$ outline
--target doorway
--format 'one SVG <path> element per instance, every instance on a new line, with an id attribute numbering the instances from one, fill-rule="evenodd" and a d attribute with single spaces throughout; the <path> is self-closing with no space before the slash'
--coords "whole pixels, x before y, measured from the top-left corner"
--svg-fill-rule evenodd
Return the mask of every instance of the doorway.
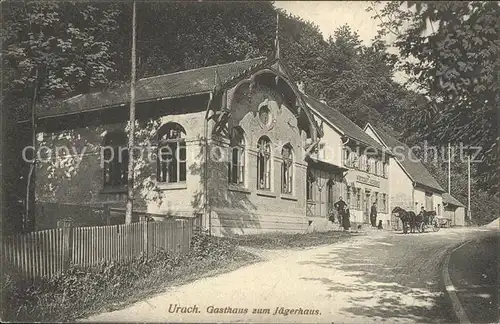
<path id="1" fill-rule="evenodd" d="M 371 193 L 369 190 L 365 190 L 365 198 L 364 203 L 365 207 L 364 220 L 365 223 L 370 223 L 370 217 L 369 219 L 370 213 L 371 203 Z"/>

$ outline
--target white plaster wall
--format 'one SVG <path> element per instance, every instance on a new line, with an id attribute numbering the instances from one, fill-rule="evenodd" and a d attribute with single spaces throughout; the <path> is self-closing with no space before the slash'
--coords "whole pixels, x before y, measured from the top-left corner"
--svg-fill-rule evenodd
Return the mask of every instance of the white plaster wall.
<path id="1" fill-rule="evenodd" d="M 404 209 L 410 210 L 414 210 L 414 207 L 412 195 L 413 189 L 413 185 L 411 180 L 394 158 L 390 158 L 389 165 L 389 176 L 390 198 L 390 208 L 394 208 L 398 206 Z"/>
<path id="2" fill-rule="evenodd" d="M 340 166 L 342 162 L 342 150 L 343 146 L 341 138 L 341 134 L 330 126 L 325 123 L 323 124 L 324 136 L 319 143 L 319 147 L 324 146 L 323 152 L 318 152 L 318 158 L 327 162 L 333 164 Z M 316 117 L 317 122 L 321 123 L 320 117 Z"/>

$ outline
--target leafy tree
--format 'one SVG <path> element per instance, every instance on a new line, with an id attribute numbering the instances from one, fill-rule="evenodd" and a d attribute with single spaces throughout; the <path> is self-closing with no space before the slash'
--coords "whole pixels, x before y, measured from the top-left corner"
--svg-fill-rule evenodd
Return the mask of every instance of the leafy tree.
<path id="1" fill-rule="evenodd" d="M 118 12 L 113 4 L 100 4 L 57 2 L 20 2 L 10 1 L 2 3 L 2 20 L 3 48 L 2 55 L 4 76 L 9 80 L 2 92 L 2 104 L 9 107 L 9 120 L 31 119 L 32 146 L 35 145 L 35 131 L 36 125 L 35 104 L 41 101 L 87 91 L 93 88 L 105 85 L 108 80 L 108 75 L 114 71 L 114 65 L 110 53 L 110 35 L 116 28 L 115 18 Z M 20 134 L 15 131 L 16 127 L 12 123 L 6 126 L 10 141 L 15 143 Z M 28 192 L 34 167 L 32 162 L 27 178 Z M 18 161 L 17 156 L 11 156 L 5 159 L 10 160 L 9 166 Z M 10 146 L 8 152 L 16 152 Z"/>
<path id="2" fill-rule="evenodd" d="M 325 42 L 316 47 L 316 52 L 313 57 L 316 64 L 309 64 L 306 75 L 313 75 L 305 82 L 311 93 L 319 97 L 324 96 L 329 105 L 341 110 L 346 116 L 362 127 L 368 122 L 379 126 L 386 125 L 387 117 L 391 117 L 392 110 L 396 109 L 396 103 L 401 102 L 401 94 L 406 95 L 404 88 L 393 81 L 393 68 L 395 61 L 395 57 L 387 53 L 387 44 L 379 37 L 374 39 L 370 46 L 363 45 L 359 35 L 347 25 L 337 28 L 334 34 Z M 308 60 L 299 56 L 296 59 Z"/>
<path id="3" fill-rule="evenodd" d="M 451 2 L 415 2 L 411 1 L 399 2 L 394 1 L 386 3 L 381 12 L 375 11 L 375 18 L 380 19 L 381 35 L 396 34 L 395 44 L 400 54 L 400 66 L 410 77 L 409 81 L 427 100 L 410 111 L 410 118 L 414 122 L 406 131 L 416 133 L 422 138 L 436 144 L 451 142 L 456 143 L 462 142 L 468 145 L 478 146 L 482 148 L 480 155 L 482 161 L 475 169 L 479 188 L 488 189 L 491 194 L 498 194 L 500 180 L 497 171 L 499 159 L 498 112 L 499 94 L 498 71 L 500 64 L 500 23 L 498 19 L 500 12 L 498 2 L 475 1 Z M 371 6 L 369 10 L 375 10 L 376 6 Z"/>

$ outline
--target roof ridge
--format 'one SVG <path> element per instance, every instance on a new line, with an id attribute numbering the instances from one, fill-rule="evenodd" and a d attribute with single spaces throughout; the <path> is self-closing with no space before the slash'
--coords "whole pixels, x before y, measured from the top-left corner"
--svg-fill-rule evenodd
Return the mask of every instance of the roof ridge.
<path id="1" fill-rule="evenodd" d="M 327 104 L 322 102 L 320 99 L 310 95 L 303 93 L 307 96 L 319 103 L 326 106 L 327 107 L 335 110 L 347 119 L 360 130 L 363 132 L 365 131 L 353 121 L 349 118 L 343 113 L 338 109 L 334 107 L 330 106 Z"/>
<path id="2" fill-rule="evenodd" d="M 142 78 L 137 81 L 142 81 L 156 78 L 161 77 L 190 72 L 198 70 L 207 69 L 222 66 L 227 66 L 227 65 L 239 63 L 251 61 L 253 60 L 266 59 L 266 57 L 265 56 L 261 56 L 259 57 L 236 61 L 234 61 L 226 63 L 216 64 L 217 65 L 204 66 L 196 68 L 185 70 L 178 71 L 170 73 L 163 74 Z"/>

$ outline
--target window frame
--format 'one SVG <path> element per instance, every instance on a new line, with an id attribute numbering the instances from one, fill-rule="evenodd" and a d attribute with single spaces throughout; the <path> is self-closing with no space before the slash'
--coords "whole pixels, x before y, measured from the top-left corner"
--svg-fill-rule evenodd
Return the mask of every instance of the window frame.
<path id="1" fill-rule="evenodd" d="M 103 147 L 110 147 L 113 152 L 113 161 L 105 161 L 103 164 L 103 189 L 125 189 L 128 185 L 128 163 L 129 159 L 128 148 L 128 138 L 126 132 L 119 130 L 107 132 L 103 139 Z M 119 174 L 119 179 L 114 179 Z M 106 150 L 104 154 L 110 151 Z M 119 173 L 115 171 L 119 169 Z M 101 157 L 106 159 L 106 156 Z"/>
<path id="2" fill-rule="evenodd" d="M 228 181 L 229 185 L 236 186 L 245 187 L 245 183 L 246 179 L 245 175 L 246 157 L 246 142 L 244 130 L 239 127 L 234 127 L 232 130 L 228 152 L 229 157 L 228 162 Z M 234 134 L 238 131 L 238 135 Z"/>
<path id="3" fill-rule="evenodd" d="M 257 144 L 257 190 L 272 191 L 272 161 L 273 157 L 272 150 L 272 143 L 268 136 L 261 136 L 258 141 Z M 262 148 L 262 144 L 264 144 L 266 148 Z M 262 167 L 264 169 L 262 172 Z"/>
<path id="4" fill-rule="evenodd" d="M 314 185 L 316 181 L 316 180 L 313 173 L 309 170 L 308 169 L 306 176 L 306 200 L 309 202 L 315 202 L 315 194 Z"/>
<path id="5" fill-rule="evenodd" d="M 361 188 L 355 188 L 357 189 L 356 196 L 356 208 L 357 210 L 361 210 L 362 202 L 361 192 Z"/>
<path id="6" fill-rule="evenodd" d="M 157 184 L 167 185 L 184 184 L 187 182 L 187 149 L 185 137 L 186 133 L 182 125 L 175 122 L 169 122 L 162 125 L 159 129 L 156 136 L 157 140 L 157 149 L 156 160 L 157 164 L 156 177 Z M 175 162 L 169 161 L 168 154 L 171 154 Z M 175 173 L 175 180 L 171 181 L 173 173 Z M 168 147 L 169 148 L 166 153 L 161 151 Z M 168 135 L 169 131 L 176 132 Z M 166 157 L 166 161 L 162 161 L 164 156 Z M 185 158 L 182 160 L 182 155 Z"/>
<path id="7" fill-rule="evenodd" d="M 294 188 L 294 181 L 293 183 L 294 178 L 293 173 L 294 175 L 294 154 L 292 145 L 288 143 L 282 147 L 281 156 L 282 160 L 281 167 L 281 193 L 291 195 L 294 193 L 293 186 Z M 284 154 L 284 150 L 288 150 L 289 155 L 287 158 Z"/>

